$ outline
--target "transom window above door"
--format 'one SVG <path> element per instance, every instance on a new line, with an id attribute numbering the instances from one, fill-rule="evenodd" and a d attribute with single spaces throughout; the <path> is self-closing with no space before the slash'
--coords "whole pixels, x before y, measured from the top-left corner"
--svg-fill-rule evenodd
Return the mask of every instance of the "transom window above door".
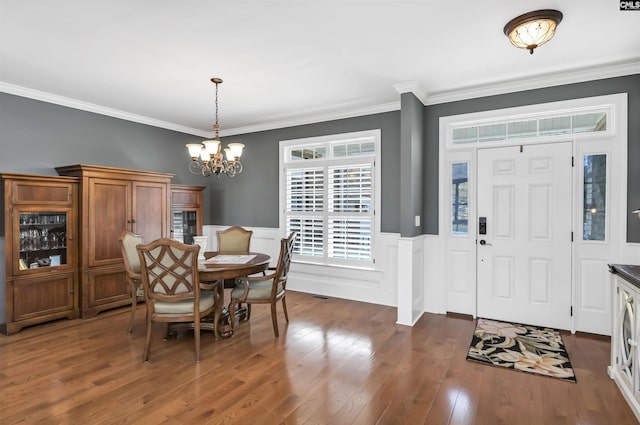
<path id="1" fill-rule="evenodd" d="M 585 133 L 598 133 L 607 132 L 607 125 L 609 113 L 607 109 L 595 110 L 569 114 L 559 112 L 546 114 L 539 117 L 514 117 L 504 118 L 499 122 L 478 123 L 473 125 L 467 125 L 463 124 L 452 126 L 451 143 L 455 145 L 463 145 L 487 142 L 504 141 L 529 138 L 540 138 L 570 134 Z"/>

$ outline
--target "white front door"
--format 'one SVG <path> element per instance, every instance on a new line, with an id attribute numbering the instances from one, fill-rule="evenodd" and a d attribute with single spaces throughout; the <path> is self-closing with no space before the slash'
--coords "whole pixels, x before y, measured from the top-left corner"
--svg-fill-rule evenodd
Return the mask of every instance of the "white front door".
<path id="1" fill-rule="evenodd" d="M 477 312 L 479 317 L 564 329 L 570 329 L 572 254 L 571 250 L 572 184 L 572 143 L 561 143 L 478 149 L 477 245 Z M 483 230 L 480 222 L 486 218 L 486 234 L 480 234 Z"/>

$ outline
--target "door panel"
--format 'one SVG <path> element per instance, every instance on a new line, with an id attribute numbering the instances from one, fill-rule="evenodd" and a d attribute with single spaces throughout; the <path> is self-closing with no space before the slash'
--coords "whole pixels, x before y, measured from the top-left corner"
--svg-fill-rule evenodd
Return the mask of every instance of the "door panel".
<path id="1" fill-rule="evenodd" d="M 487 217 L 487 235 L 478 235 L 478 277 L 477 288 L 478 316 L 522 323 L 570 329 L 571 277 L 572 146 L 570 142 L 544 145 L 535 145 L 478 149 L 478 217 Z"/>
<path id="2" fill-rule="evenodd" d="M 167 185 L 161 183 L 133 182 L 133 220 L 133 232 L 143 235 L 145 243 L 167 236 L 168 232 L 167 226 L 168 218 Z"/>
<path id="3" fill-rule="evenodd" d="M 130 191 L 131 186 L 130 181 L 93 178 L 89 180 L 89 195 L 90 199 L 89 205 L 89 237 L 85 239 L 89 245 L 89 267 L 121 263 L 122 259 L 118 238 L 122 231 L 130 228 Z"/>

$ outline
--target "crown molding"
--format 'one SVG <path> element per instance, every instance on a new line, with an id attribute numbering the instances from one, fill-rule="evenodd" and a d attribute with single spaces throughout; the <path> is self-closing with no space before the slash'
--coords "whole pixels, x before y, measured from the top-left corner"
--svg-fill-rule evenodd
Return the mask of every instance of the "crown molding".
<path id="1" fill-rule="evenodd" d="M 360 108 L 343 111 L 334 113 L 320 114 L 297 119 L 279 121 L 234 128 L 228 129 L 221 131 L 221 135 L 233 135 L 250 133 L 271 130 L 330 121 L 387 112 L 400 110 L 400 101 Z"/>
<path id="2" fill-rule="evenodd" d="M 422 103 L 422 104 L 426 106 L 428 97 L 416 81 L 410 81 L 408 82 L 398 83 L 393 85 L 394 89 L 395 89 L 401 94 L 409 92 L 414 94 Z"/>
<path id="3" fill-rule="evenodd" d="M 135 114 L 91 103 L 32 89 L 3 82 L 0 82 L 0 92 L 6 93 L 54 104 L 103 115 L 138 123 L 203 137 L 210 137 L 213 132 L 205 132 L 201 130 L 173 123 L 155 119 L 141 115 Z"/>
<path id="4" fill-rule="evenodd" d="M 91 103 L 28 88 L 3 82 L 0 82 L 0 92 L 6 93 L 54 104 L 134 122 L 210 139 L 215 133 L 211 131 L 206 131 L 148 117 L 98 105 Z M 399 110 L 400 101 L 334 113 L 323 114 L 296 119 L 273 122 L 220 130 L 220 136 L 226 136 L 263 131 L 341 119 Z"/>
<path id="5" fill-rule="evenodd" d="M 420 88 L 417 82 L 412 81 L 392 85 L 400 93 L 412 92 L 424 105 L 431 105 L 542 88 L 635 74 L 640 74 L 640 58 L 631 61 L 606 65 L 607 66 L 585 68 L 504 82 L 471 87 L 444 92 L 425 94 Z M 0 81 L 0 92 L 28 98 L 147 125 L 205 138 L 212 138 L 214 131 L 206 131 L 119 110 L 95 104 L 7 83 Z M 300 118 L 225 129 L 220 132 L 221 136 L 237 135 L 310 124 L 400 110 L 400 101 L 331 113 L 312 115 Z"/>
<path id="6" fill-rule="evenodd" d="M 612 64 L 599 67 L 593 67 L 577 69 L 530 78 L 522 78 L 501 83 L 484 85 L 446 92 L 429 94 L 428 101 L 425 105 L 431 105 L 466 100 L 476 98 L 510 93 L 561 85 L 636 74 L 640 73 L 640 58 L 632 61 Z"/>

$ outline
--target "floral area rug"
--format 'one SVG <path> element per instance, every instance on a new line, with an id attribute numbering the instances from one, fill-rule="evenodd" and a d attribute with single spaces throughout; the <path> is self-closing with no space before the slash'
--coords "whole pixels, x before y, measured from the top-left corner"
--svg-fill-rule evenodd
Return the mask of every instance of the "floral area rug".
<path id="1" fill-rule="evenodd" d="M 496 366 L 552 377 L 571 382 L 576 382 L 575 374 L 564 346 L 560 333 L 555 329 L 502 322 L 478 318 L 477 323 L 467 357 L 467 360 L 475 361 Z"/>

